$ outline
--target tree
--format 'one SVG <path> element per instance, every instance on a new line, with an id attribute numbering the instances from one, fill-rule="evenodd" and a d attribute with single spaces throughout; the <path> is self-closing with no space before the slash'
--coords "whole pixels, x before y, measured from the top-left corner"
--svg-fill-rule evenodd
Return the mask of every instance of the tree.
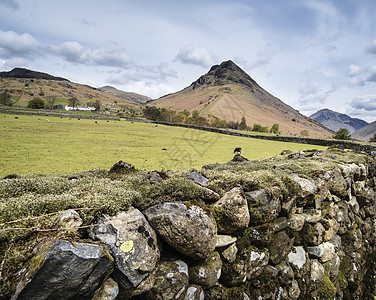
<path id="1" fill-rule="evenodd" d="M 370 142 L 376 142 L 376 133 L 374 133 L 373 137 L 370 138 Z"/>
<path id="2" fill-rule="evenodd" d="M 11 96 L 6 92 L 4 92 L 0 94 L 0 104 L 3 105 L 11 106 L 13 105 L 13 101 L 11 100 Z"/>
<path id="3" fill-rule="evenodd" d="M 348 130 L 344 128 L 340 128 L 336 133 L 334 137 L 333 137 L 334 139 L 345 140 L 351 140 L 351 135 L 350 135 Z"/>
<path id="4" fill-rule="evenodd" d="M 278 134 L 279 132 L 279 124 L 275 123 L 277 124 L 273 124 L 272 128 L 270 129 L 270 133 Z"/>
<path id="5" fill-rule="evenodd" d="M 43 109 L 45 106 L 45 104 L 43 100 L 39 98 L 35 98 L 31 100 L 28 103 L 28 107 L 34 109 Z"/>
<path id="6" fill-rule="evenodd" d="M 101 107 L 102 104 L 100 100 L 99 99 L 94 102 L 89 102 L 87 105 L 91 107 L 94 107 L 95 111 L 99 111 Z"/>
<path id="7" fill-rule="evenodd" d="M 56 98 L 56 96 L 47 96 L 46 99 L 45 108 L 49 109 L 53 109 Z"/>
<path id="8" fill-rule="evenodd" d="M 78 100 L 76 97 L 73 97 L 68 99 L 68 104 L 73 107 L 73 109 L 80 104 L 79 98 Z"/>
<path id="9" fill-rule="evenodd" d="M 247 130 L 246 118 L 243 116 L 240 123 L 238 128 L 240 129 L 238 130 Z"/>

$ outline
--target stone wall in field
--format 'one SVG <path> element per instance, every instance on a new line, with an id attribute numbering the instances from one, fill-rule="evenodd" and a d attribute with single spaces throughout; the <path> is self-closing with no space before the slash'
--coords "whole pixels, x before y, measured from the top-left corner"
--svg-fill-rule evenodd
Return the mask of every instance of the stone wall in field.
<path id="1" fill-rule="evenodd" d="M 197 172 L 190 173 L 189 178 L 202 189 L 201 198 L 190 202 L 171 201 L 153 205 L 142 211 L 132 208 L 112 216 L 102 215 L 89 229 L 85 239 L 79 240 L 74 233 L 82 223 L 79 215 L 76 211 L 63 212 L 57 226 L 71 233 L 72 239 L 56 237 L 41 245 L 24 274 L 12 299 L 198 299 L 374 299 L 376 291 L 376 165 L 372 161 L 368 164 L 339 164 L 326 170 L 314 170 L 309 177 L 287 172 L 283 179 L 288 183 L 290 193 L 283 193 L 275 186 L 268 189 L 258 189 L 248 184 L 231 186 L 220 193 L 208 188 L 210 180 Z M 155 174 L 153 180 L 163 180 Z"/>

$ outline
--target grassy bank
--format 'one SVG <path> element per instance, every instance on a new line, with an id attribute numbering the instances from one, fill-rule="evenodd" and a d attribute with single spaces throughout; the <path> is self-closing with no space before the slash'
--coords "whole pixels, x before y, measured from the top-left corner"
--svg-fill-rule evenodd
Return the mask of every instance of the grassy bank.
<path id="1" fill-rule="evenodd" d="M 294 151 L 316 148 L 321 149 L 326 148 L 310 145 L 259 140 L 223 135 L 191 129 L 125 121 L 104 121 L 84 120 L 50 117 L 3 114 L 0 118 L 0 142 L 1 146 L 0 163 L 0 176 L 15 173 L 22 175 L 31 174 L 70 174 L 96 168 L 108 169 L 116 162 L 120 160 L 133 164 L 136 168 L 149 170 L 160 169 L 170 169 L 174 170 L 196 168 L 209 163 L 223 163 L 232 159 L 234 147 L 242 147 L 244 156 L 250 159 L 264 158 L 274 156 L 287 149 Z"/>

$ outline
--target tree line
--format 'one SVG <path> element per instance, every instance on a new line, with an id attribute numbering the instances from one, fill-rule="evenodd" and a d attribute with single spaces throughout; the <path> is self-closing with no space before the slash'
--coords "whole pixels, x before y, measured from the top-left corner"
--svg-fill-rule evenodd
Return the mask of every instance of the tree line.
<path id="1" fill-rule="evenodd" d="M 159 121 L 172 123 L 189 124 L 193 125 L 210 127 L 221 128 L 226 128 L 238 130 L 244 130 L 260 132 L 273 133 L 279 134 L 279 124 L 274 124 L 270 130 L 266 127 L 259 124 L 255 124 L 251 127 L 247 125 L 246 118 L 243 116 L 240 122 L 236 121 L 226 121 L 212 115 L 209 115 L 208 118 L 201 116 L 199 111 L 195 110 L 191 113 L 187 110 L 179 112 L 166 108 L 159 108 L 155 106 L 146 106 L 143 110 L 144 117 L 150 120 L 155 121 Z"/>

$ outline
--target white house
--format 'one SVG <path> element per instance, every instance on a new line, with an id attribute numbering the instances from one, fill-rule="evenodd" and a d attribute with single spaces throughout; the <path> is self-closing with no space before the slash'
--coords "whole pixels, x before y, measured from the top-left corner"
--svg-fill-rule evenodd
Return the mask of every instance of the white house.
<path id="1" fill-rule="evenodd" d="M 65 108 L 65 110 L 69 111 L 73 110 L 86 111 L 94 111 L 95 109 L 94 107 L 90 107 L 86 106 L 87 107 L 78 106 L 73 108 L 73 107 L 66 105 Z"/>

